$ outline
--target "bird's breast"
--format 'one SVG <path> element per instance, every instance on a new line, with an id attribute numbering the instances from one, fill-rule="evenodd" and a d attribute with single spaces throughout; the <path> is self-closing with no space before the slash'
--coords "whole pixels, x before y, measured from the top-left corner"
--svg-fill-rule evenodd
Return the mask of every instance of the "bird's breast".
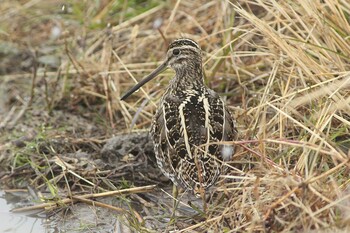
<path id="1" fill-rule="evenodd" d="M 205 144 L 208 144 L 213 141 L 220 141 L 222 137 L 222 122 L 218 121 L 220 123 L 215 123 L 214 120 L 218 120 L 217 114 L 219 110 L 222 116 L 223 110 L 222 101 L 218 98 L 214 96 L 209 92 L 196 90 L 185 91 L 176 95 L 172 94 L 164 97 L 159 110 L 162 114 L 167 141 L 169 142 L 170 146 L 180 151 L 183 155 L 185 150 L 187 156 L 193 157 L 195 147 Z M 210 149 L 213 152 L 217 149 L 207 146 L 206 150 Z"/>

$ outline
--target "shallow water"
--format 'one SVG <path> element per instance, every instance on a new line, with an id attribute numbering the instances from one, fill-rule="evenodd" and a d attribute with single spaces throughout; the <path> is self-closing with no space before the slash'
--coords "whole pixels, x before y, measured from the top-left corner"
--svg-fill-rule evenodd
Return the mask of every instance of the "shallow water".
<path id="1" fill-rule="evenodd" d="M 30 216 L 23 214 L 13 213 L 9 210 L 13 209 L 15 204 L 14 199 L 9 200 L 7 196 L 4 192 L 0 190 L 0 232 L 3 233 L 31 233 L 31 232 L 35 233 L 48 232 L 44 225 L 45 219 L 32 216 Z"/>
<path id="2" fill-rule="evenodd" d="M 17 192 L 6 193 L 0 189 L 0 233 L 44 233 L 67 232 L 83 233 L 87 232 L 96 233 L 123 232 L 133 232 L 125 215 L 117 211 L 102 207 L 93 206 L 78 202 L 73 205 L 69 205 L 59 210 L 45 214 L 45 212 L 37 213 L 13 213 L 10 211 L 16 207 L 21 207 L 38 204 L 35 195 L 31 195 L 26 192 Z M 127 205 L 123 198 L 113 196 L 109 197 L 99 198 L 98 201 L 109 205 L 118 207 L 128 211 L 130 206 L 144 218 L 144 227 L 150 229 L 166 229 L 172 212 L 173 199 L 169 196 L 172 189 L 170 187 L 162 192 L 151 192 L 147 194 L 147 199 L 153 203 L 157 203 L 160 205 L 153 205 L 148 208 L 146 214 L 144 211 L 145 207 L 135 199 L 128 199 Z M 185 222 L 192 221 L 188 216 L 196 215 L 198 213 L 187 205 L 189 201 L 200 209 L 201 204 L 201 200 L 197 198 L 194 199 L 192 195 L 181 194 L 182 201 L 179 205 L 176 213 L 186 219 Z"/>

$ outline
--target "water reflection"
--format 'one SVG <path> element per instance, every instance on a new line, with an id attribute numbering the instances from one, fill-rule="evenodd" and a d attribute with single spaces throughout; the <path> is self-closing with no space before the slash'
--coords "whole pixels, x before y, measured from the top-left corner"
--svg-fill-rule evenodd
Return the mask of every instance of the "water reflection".
<path id="1" fill-rule="evenodd" d="M 28 233 L 30 232 L 35 233 L 48 232 L 43 225 L 45 219 L 42 219 L 21 214 L 15 214 L 10 212 L 11 209 L 15 207 L 15 205 L 19 198 L 13 198 L 16 196 L 12 196 L 7 195 L 2 191 L 0 189 L 0 232 L 13 233 Z"/>

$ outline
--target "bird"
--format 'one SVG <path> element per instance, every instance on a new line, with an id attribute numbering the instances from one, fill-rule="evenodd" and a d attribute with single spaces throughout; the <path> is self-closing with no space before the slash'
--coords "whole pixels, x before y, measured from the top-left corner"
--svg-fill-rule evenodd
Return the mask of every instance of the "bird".
<path id="1" fill-rule="evenodd" d="M 234 153 L 233 143 L 221 143 L 235 141 L 237 137 L 237 131 L 234 119 L 224 102 L 217 93 L 205 85 L 201 49 L 199 45 L 194 40 L 187 38 L 181 38 L 173 41 L 168 48 L 165 60 L 162 64 L 122 96 L 120 100 L 126 100 L 129 96 L 169 67 L 175 71 L 175 75 L 171 80 L 160 101 L 150 127 L 150 134 L 153 141 L 157 164 L 163 174 L 171 180 L 175 185 L 183 189 L 192 191 L 195 195 L 199 196 L 215 184 L 221 173 L 225 170 L 224 163 L 231 160 Z"/>

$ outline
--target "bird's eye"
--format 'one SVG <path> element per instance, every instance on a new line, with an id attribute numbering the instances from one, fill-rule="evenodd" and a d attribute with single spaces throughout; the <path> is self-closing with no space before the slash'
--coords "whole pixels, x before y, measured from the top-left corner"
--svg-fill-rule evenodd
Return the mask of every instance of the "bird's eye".
<path id="1" fill-rule="evenodd" d="M 177 56 L 178 55 L 180 54 L 180 50 L 178 49 L 174 49 L 173 51 L 173 55 Z"/>

